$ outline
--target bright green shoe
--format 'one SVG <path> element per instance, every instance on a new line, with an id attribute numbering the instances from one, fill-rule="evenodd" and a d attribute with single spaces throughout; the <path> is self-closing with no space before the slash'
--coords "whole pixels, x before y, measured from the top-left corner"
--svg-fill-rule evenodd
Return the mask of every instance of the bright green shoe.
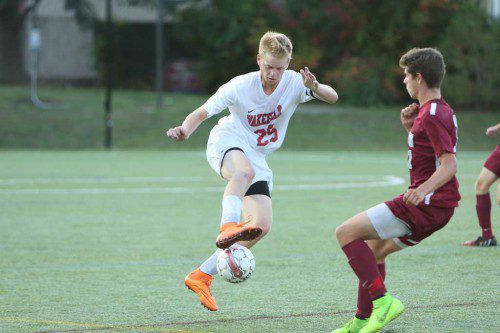
<path id="1" fill-rule="evenodd" d="M 373 301 L 373 308 L 372 313 L 369 319 L 367 324 L 360 330 L 360 333 L 373 333 L 378 332 L 384 327 L 399 316 L 404 310 L 403 304 L 397 299 L 393 297 L 388 293 L 387 293 L 382 297 Z"/>
<path id="2" fill-rule="evenodd" d="M 356 317 L 347 323 L 342 327 L 331 332 L 334 333 L 359 333 L 361 329 L 362 328 L 368 323 L 368 319 L 360 319 Z"/>

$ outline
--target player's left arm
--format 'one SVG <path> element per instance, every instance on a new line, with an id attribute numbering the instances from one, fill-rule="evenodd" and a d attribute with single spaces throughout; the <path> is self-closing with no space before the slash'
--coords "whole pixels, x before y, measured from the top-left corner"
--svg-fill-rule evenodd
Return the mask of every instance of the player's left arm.
<path id="1" fill-rule="evenodd" d="M 319 99 L 330 104 L 337 102 L 338 98 L 337 92 L 331 87 L 325 84 L 322 84 L 318 82 L 314 74 L 310 72 L 308 67 L 304 67 L 306 68 L 300 70 L 300 74 L 301 74 L 304 86 L 312 91 L 314 96 Z"/>
<path id="2" fill-rule="evenodd" d="M 421 184 L 418 188 L 414 189 L 410 189 L 405 192 L 403 196 L 403 201 L 408 204 L 416 206 L 425 200 L 426 195 L 433 192 L 451 180 L 455 175 L 457 171 L 457 163 L 455 154 L 451 153 L 443 153 L 439 158 L 440 165 L 437 169 L 428 180 Z"/>

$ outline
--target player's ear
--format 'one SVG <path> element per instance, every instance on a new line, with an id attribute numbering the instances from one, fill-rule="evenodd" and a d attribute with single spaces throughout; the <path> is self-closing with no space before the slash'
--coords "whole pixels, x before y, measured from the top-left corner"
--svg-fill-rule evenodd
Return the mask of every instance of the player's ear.
<path id="1" fill-rule="evenodd" d="M 418 73 L 417 71 L 416 75 L 417 81 L 419 84 L 422 82 L 423 78 L 421 74 L 422 73 Z"/>
<path id="2" fill-rule="evenodd" d="M 260 54 L 257 54 L 257 63 L 260 67 L 260 61 L 261 59 Z"/>

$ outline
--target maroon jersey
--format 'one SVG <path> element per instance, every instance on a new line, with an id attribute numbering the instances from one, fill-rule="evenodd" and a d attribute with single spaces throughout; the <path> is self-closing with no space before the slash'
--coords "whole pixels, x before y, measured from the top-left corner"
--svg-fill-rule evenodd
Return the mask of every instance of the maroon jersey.
<path id="1" fill-rule="evenodd" d="M 457 121 L 453 111 L 449 105 L 442 98 L 428 101 L 420 107 L 418 115 L 415 120 L 408 137 L 408 166 L 410 170 L 410 176 L 411 182 L 410 189 L 416 188 L 430 178 L 439 166 L 439 157 L 444 153 L 456 153 L 457 137 Z M 458 189 L 459 185 L 455 176 L 451 180 L 433 192 L 428 194 L 420 205 L 426 205 L 442 207 L 457 207 L 460 196 Z"/>

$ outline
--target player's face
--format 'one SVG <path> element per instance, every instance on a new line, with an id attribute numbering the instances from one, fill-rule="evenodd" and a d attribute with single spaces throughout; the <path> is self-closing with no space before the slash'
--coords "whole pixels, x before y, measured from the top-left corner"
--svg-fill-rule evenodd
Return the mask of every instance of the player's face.
<path id="1" fill-rule="evenodd" d="M 257 59 L 260 68 L 261 78 L 264 83 L 269 86 L 276 86 L 280 81 L 283 74 L 288 67 L 290 60 L 288 57 L 278 58 L 268 54 L 261 55 L 259 54 Z"/>
<path id="2" fill-rule="evenodd" d="M 405 83 L 406 87 L 407 90 L 411 98 L 417 98 L 418 94 L 418 74 L 414 76 L 410 73 L 406 70 L 406 67 L 404 71 L 405 77 L 403 81 Z"/>

